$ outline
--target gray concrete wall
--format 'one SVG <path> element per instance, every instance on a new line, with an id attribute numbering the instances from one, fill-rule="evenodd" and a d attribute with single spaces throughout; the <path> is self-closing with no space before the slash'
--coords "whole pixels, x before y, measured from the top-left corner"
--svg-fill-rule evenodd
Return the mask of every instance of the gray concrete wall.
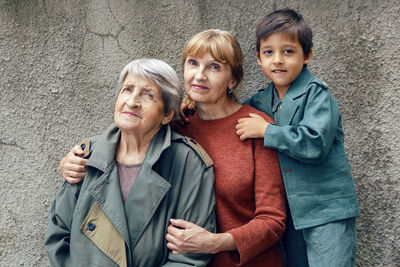
<path id="1" fill-rule="evenodd" d="M 58 169 L 59 159 L 81 138 L 99 133 L 112 121 L 115 86 L 119 72 L 126 63 L 136 57 L 154 57 L 165 60 L 180 72 L 181 53 L 186 40 L 195 33 L 208 28 L 219 28 L 230 31 L 237 36 L 245 55 L 245 79 L 241 97 L 246 98 L 268 83 L 255 61 L 255 26 L 264 15 L 277 8 L 290 7 L 300 11 L 311 25 L 314 33 L 315 57 L 308 67 L 318 76 L 325 80 L 340 103 L 348 152 L 357 188 L 361 211 L 357 224 L 358 236 L 357 266 L 400 266 L 400 205 L 399 201 L 400 183 L 400 116 L 399 43 L 400 13 L 398 1 L 350 0 L 301 0 L 279 1 L 274 0 L 240 1 L 219 0 L 195 1 L 164 0 L 160 1 L 96 0 L 90 1 L 0 0 L 0 206 L 0 266 L 47 266 L 48 262 L 43 243 L 47 212 L 54 196 L 62 182 Z"/>

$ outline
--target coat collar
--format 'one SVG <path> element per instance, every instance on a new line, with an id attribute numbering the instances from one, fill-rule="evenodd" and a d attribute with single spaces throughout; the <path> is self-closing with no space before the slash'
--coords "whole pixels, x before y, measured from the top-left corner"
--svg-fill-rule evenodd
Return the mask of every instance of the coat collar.
<path id="1" fill-rule="evenodd" d="M 314 77 L 311 72 L 310 72 L 305 68 L 304 67 L 302 71 L 300 74 L 296 79 L 291 85 L 286 94 L 283 100 L 285 100 L 285 98 L 288 98 L 293 100 L 302 95 L 306 93 L 306 89 L 308 85 Z"/>
<path id="2" fill-rule="evenodd" d="M 121 132 L 118 127 L 114 124 L 110 125 L 103 134 L 92 138 L 91 155 L 87 162 L 86 166 L 90 166 L 98 169 L 105 172 L 111 164 L 114 164 L 116 152 L 118 147 L 119 139 L 120 141 Z M 171 126 L 167 125 L 162 127 L 156 135 L 152 139 L 145 158 L 144 162 L 150 165 L 152 165 L 156 162 L 163 151 L 170 146 L 171 142 L 182 137 L 175 133 L 171 131 L 170 127 Z"/>
<path id="3" fill-rule="evenodd" d="M 279 125 L 287 125 L 291 124 L 292 119 L 298 109 L 299 105 L 297 99 L 306 93 L 308 85 L 314 77 L 305 67 L 300 74 L 293 83 L 292 83 L 287 92 L 282 100 L 280 118 Z M 262 107 L 262 110 L 272 117 L 273 116 L 272 107 L 274 92 L 274 88 L 273 83 L 270 83 L 268 87 L 264 89 L 264 93 L 261 97 L 257 103 L 259 107 Z"/>

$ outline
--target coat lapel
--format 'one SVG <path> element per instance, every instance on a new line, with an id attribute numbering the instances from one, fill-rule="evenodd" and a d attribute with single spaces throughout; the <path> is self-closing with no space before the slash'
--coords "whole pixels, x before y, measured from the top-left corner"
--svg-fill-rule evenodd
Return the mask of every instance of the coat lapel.
<path id="1" fill-rule="evenodd" d="M 153 138 L 146 154 L 146 156 L 139 174 L 125 203 L 125 210 L 127 218 L 129 218 L 128 223 L 130 234 L 131 246 L 132 250 L 134 249 L 158 207 L 169 190 L 171 186 L 169 183 L 152 169 L 153 165 L 156 163 L 164 149 L 170 146 L 171 138 L 171 132 L 169 126 L 166 126 L 161 129 L 157 135 Z"/>
<path id="2" fill-rule="evenodd" d="M 262 111 L 268 115 L 272 118 L 273 118 L 272 105 L 273 96 L 273 92 L 274 88 L 272 83 L 270 83 L 270 84 L 267 88 L 260 90 L 261 92 L 259 95 L 259 97 L 255 99 L 255 102 L 253 106 Z"/>
<path id="3" fill-rule="evenodd" d="M 280 114 L 279 125 L 290 125 L 293 118 L 297 111 L 299 106 L 298 105 L 296 101 L 290 98 L 288 98 L 285 96 L 283 102 L 282 100 L 281 109 L 285 110 L 285 112 L 281 112 Z"/>
<path id="4" fill-rule="evenodd" d="M 101 135 L 95 138 L 95 142 L 91 148 L 91 155 L 86 165 L 97 169 L 104 173 L 93 182 L 87 189 L 102 210 L 120 234 L 125 242 L 128 248 L 130 247 L 128 226 L 119 181 L 118 170 L 115 161 L 115 155 L 120 136 L 120 130 L 113 124 Z"/>
<path id="5" fill-rule="evenodd" d="M 103 175 L 99 177 L 98 181 L 87 189 L 89 192 L 105 213 L 121 235 L 127 244 L 129 244 L 129 233 L 127 223 L 121 191 L 118 176 L 118 172 L 116 164 L 112 164 L 106 171 Z"/>
<path id="6" fill-rule="evenodd" d="M 313 77 L 311 73 L 305 68 L 303 68 L 302 72 L 297 78 L 291 85 L 289 89 L 283 99 L 281 108 L 286 111 L 280 113 L 280 120 L 279 125 L 290 125 L 299 107 L 298 99 L 306 93 L 306 89 L 308 84 L 309 84 Z"/>
<path id="7" fill-rule="evenodd" d="M 131 248 L 134 249 L 158 207 L 169 190 L 171 186 L 169 183 L 151 169 L 151 165 L 142 165 L 140 173 L 135 182 L 125 204 L 125 210 L 127 218 L 129 218 L 128 223 L 130 234 Z"/>

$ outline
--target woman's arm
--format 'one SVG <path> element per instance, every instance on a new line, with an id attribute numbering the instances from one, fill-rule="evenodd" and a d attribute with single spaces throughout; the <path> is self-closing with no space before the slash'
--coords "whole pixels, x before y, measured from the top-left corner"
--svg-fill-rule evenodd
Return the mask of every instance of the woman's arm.
<path id="1" fill-rule="evenodd" d="M 278 159 L 276 152 L 269 148 L 263 147 L 262 139 L 253 139 L 254 145 L 254 160 L 255 164 L 254 191 L 255 207 L 254 214 L 254 218 L 247 223 L 241 226 L 227 231 L 234 237 L 239 255 L 236 263 L 240 265 L 244 264 L 276 244 L 281 237 L 285 229 L 286 211 L 286 197 Z"/>
<path id="2" fill-rule="evenodd" d="M 45 248 L 48 254 L 51 266 L 71 266 L 70 249 L 70 237 L 73 214 L 77 200 L 77 196 L 79 193 L 79 185 L 71 185 L 65 182 L 64 183 L 57 195 L 51 207 L 48 217 L 47 227 L 45 237 Z"/>
<path id="3" fill-rule="evenodd" d="M 197 225 L 182 219 L 171 219 L 171 224 L 168 228 L 167 240 L 168 242 L 168 248 L 171 249 L 173 254 L 184 253 L 200 253 L 215 254 L 221 251 L 236 250 L 236 245 L 233 236 L 229 233 L 212 233 Z"/>

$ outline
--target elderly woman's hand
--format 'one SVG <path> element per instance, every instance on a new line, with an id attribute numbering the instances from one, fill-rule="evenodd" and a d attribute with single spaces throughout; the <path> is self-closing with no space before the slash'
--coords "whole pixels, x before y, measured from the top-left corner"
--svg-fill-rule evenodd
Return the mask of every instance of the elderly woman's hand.
<path id="1" fill-rule="evenodd" d="M 199 226 L 181 219 L 171 219 L 166 238 L 168 242 L 167 247 L 171 250 L 173 254 L 194 253 L 215 254 L 221 251 L 230 250 L 236 250 L 236 244 L 231 234 L 227 233 L 222 233 L 214 234 Z"/>
<path id="2" fill-rule="evenodd" d="M 60 169 L 63 175 L 63 178 L 67 181 L 72 184 L 81 182 L 86 174 L 86 170 L 85 165 L 87 161 L 88 160 L 81 157 L 80 156 L 84 154 L 84 153 L 80 146 L 76 144 L 69 152 L 61 161 L 60 164 Z"/>

